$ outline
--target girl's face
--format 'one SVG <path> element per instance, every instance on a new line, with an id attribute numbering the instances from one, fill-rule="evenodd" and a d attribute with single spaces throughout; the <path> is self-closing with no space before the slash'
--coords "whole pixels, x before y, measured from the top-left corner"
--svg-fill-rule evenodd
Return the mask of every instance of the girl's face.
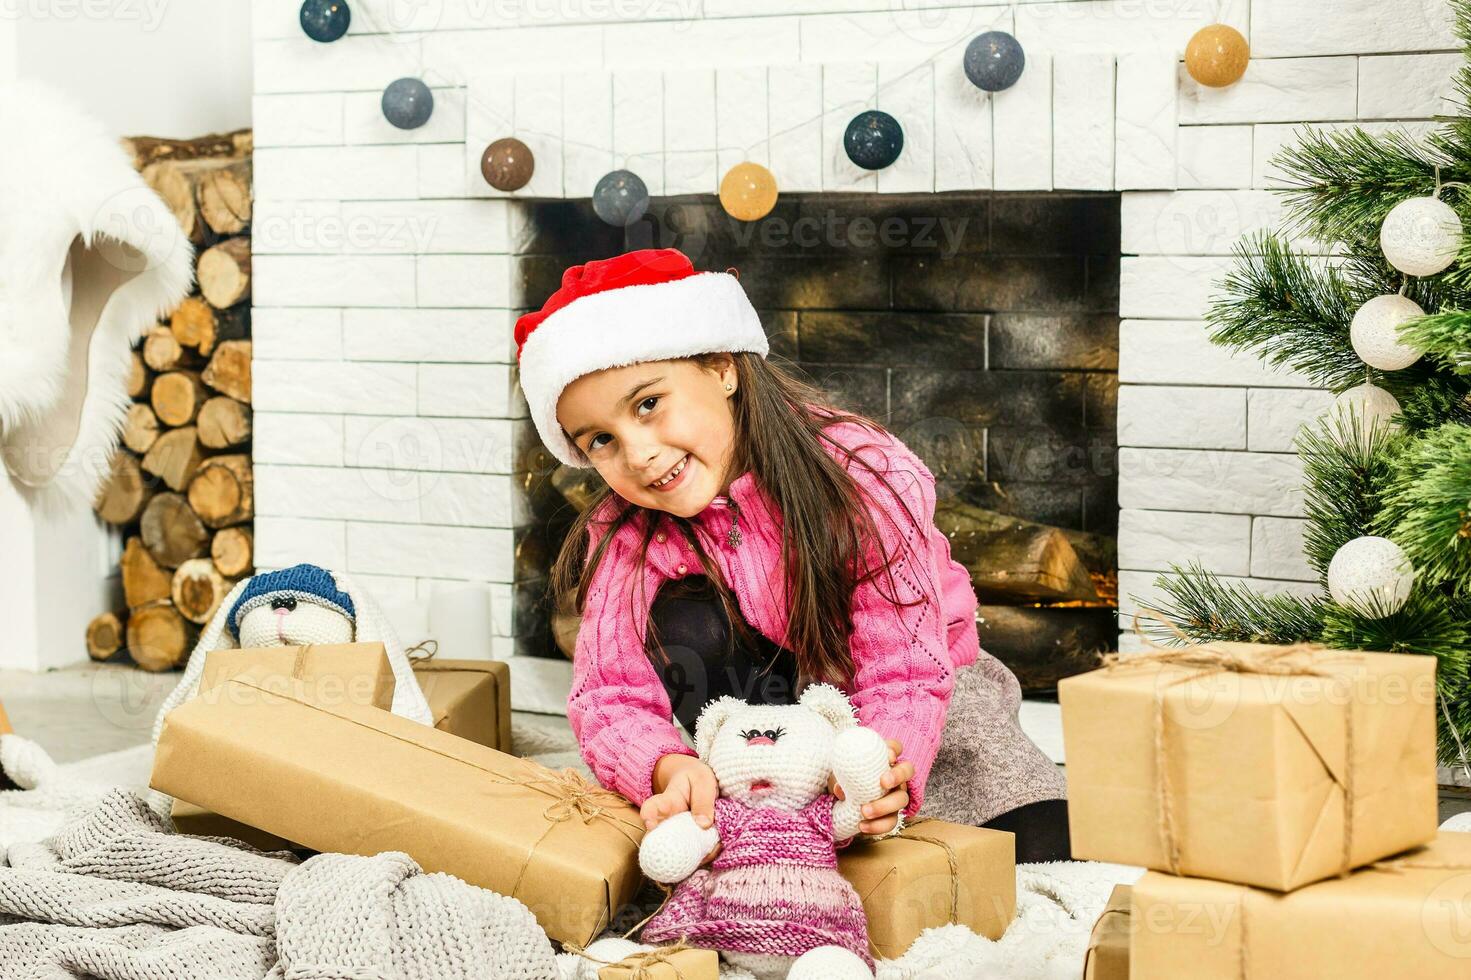
<path id="1" fill-rule="evenodd" d="M 735 431 L 731 398 L 736 392 L 737 376 L 733 360 L 727 357 L 710 369 L 693 360 L 656 361 L 605 369 L 576 379 L 563 390 L 557 405 L 558 422 L 615 493 L 635 505 L 688 517 L 703 511 L 730 483 Z"/>

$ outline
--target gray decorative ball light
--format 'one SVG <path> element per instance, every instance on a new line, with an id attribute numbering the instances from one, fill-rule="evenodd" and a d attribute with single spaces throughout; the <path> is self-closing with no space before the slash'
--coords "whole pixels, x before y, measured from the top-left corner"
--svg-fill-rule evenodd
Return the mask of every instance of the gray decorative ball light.
<path id="1" fill-rule="evenodd" d="M 608 173 L 599 180 L 592 195 L 592 206 L 598 217 L 606 223 L 615 227 L 625 227 L 639 220 L 647 210 L 650 200 L 646 184 L 637 174 L 625 169 L 620 169 Z"/>
<path id="2" fill-rule="evenodd" d="M 880 110 L 866 110 L 853 118 L 846 128 L 843 142 L 846 154 L 854 164 L 868 170 L 878 170 L 886 168 L 897 160 L 902 150 L 904 141 L 902 127 L 893 116 Z"/>
<path id="3" fill-rule="evenodd" d="M 407 130 L 419 128 L 427 122 L 432 115 L 434 102 L 432 92 L 422 80 L 412 77 L 405 77 L 393 81 L 384 91 L 381 102 L 382 111 L 386 119 L 398 128 Z"/>
<path id="4" fill-rule="evenodd" d="M 991 31 L 977 36 L 967 46 L 964 58 L 964 70 L 969 80 L 980 89 L 990 92 L 998 92 L 1009 88 L 1015 84 L 1022 74 L 1025 66 L 1025 55 L 1020 44 L 1014 36 L 1003 31 Z"/>

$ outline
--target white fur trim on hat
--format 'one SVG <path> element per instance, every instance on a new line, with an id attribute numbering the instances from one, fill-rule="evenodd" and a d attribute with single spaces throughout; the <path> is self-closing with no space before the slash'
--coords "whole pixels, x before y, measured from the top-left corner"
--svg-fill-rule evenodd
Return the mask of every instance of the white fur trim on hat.
<path id="1" fill-rule="evenodd" d="M 534 423 L 544 444 L 562 463 L 582 469 L 592 464 L 566 436 L 555 412 L 562 391 L 578 377 L 611 367 L 717 352 L 753 352 L 766 357 L 769 347 L 759 316 L 735 276 L 725 272 L 702 272 L 667 282 L 627 286 L 582 296 L 546 317 L 524 341 L 519 360 L 520 381 Z"/>

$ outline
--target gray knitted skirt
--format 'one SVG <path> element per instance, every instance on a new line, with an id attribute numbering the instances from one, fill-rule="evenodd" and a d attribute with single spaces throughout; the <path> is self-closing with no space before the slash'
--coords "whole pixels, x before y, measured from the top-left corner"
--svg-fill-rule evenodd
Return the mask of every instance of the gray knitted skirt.
<path id="1" fill-rule="evenodd" d="M 982 650 L 976 662 L 957 671 L 941 743 L 925 786 L 925 799 L 918 815 L 976 827 L 1001 814 L 1033 802 L 1066 798 L 1065 780 L 1061 770 L 1024 734 L 1019 721 L 1021 688 L 1014 674 L 994 657 Z"/>

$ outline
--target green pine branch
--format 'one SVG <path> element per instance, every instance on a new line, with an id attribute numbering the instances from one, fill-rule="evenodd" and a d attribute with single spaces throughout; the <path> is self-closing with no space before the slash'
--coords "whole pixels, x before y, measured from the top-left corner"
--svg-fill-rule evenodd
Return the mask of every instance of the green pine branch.
<path id="1" fill-rule="evenodd" d="M 1423 435 L 1390 461 L 1386 483 L 1381 493 L 1382 507 L 1371 522 L 1372 532 L 1391 538 L 1403 548 L 1423 580 L 1445 584 L 1456 596 L 1471 597 L 1471 427 L 1456 423 L 1448 423 Z"/>
<path id="2" fill-rule="evenodd" d="M 1439 161 L 1401 130 L 1376 135 L 1355 128 L 1335 131 L 1303 130 L 1298 143 L 1281 149 L 1272 162 L 1282 171 L 1288 208 L 1294 228 L 1324 243 L 1342 243 L 1351 248 L 1375 248 L 1384 218 L 1395 205 L 1410 197 L 1430 195 L 1436 188 L 1436 163 L 1442 164 L 1441 176 L 1444 181 L 1469 179 L 1471 171 L 1451 166 L 1452 156 Z M 1455 208 L 1457 189 L 1449 190 L 1446 199 Z"/>
<path id="3" fill-rule="evenodd" d="M 1293 252 L 1281 238 L 1269 232 L 1251 236 L 1235 249 L 1236 262 L 1220 285 L 1220 292 L 1208 310 L 1212 342 L 1240 351 L 1252 351 L 1274 366 L 1286 366 L 1305 374 L 1313 383 L 1339 391 L 1363 380 L 1364 366 L 1350 345 L 1349 326 L 1353 313 L 1367 296 L 1360 296 L 1335 268 L 1320 266 Z"/>
<path id="4" fill-rule="evenodd" d="M 1313 640 L 1321 634 L 1326 599 L 1283 594 L 1263 595 L 1239 583 L 1224 582 L 1195 562 L 1186 567 L 1172 566 L 1170 576 L 1160 575 L 1153 584 L 1162 591 L 1162 598 L 1151 602 L 1134 595 L 1129 598 L 1142 609 L 1139 630 L 1157 642 L 1179 642 L 1176 629 L 1192 642 L 1246 642 L 1280 644 Z M 1162 624 L 1150 612 L 1157 612 L 1166 620 Z"/>
<path id="5" fill-rule="evenodd" d="M 1325 581 L 1329 563 L 1340 548 L 1350 540 L 1369 533 L 1381 506 L 1380 500 L 1390 480 L 1394 446 L 1398 440 L 1385 426 L 1365 428 L 1359 415 L 1350 412 L 1347 418 L 1327 417 L 1315 427 L 1306 426 L 1299 431 L 1296 445 L 1304 468 L 1304 507 L 1307 524 L 1304 530 L 1304 552 L 1310 564 Z"/>

